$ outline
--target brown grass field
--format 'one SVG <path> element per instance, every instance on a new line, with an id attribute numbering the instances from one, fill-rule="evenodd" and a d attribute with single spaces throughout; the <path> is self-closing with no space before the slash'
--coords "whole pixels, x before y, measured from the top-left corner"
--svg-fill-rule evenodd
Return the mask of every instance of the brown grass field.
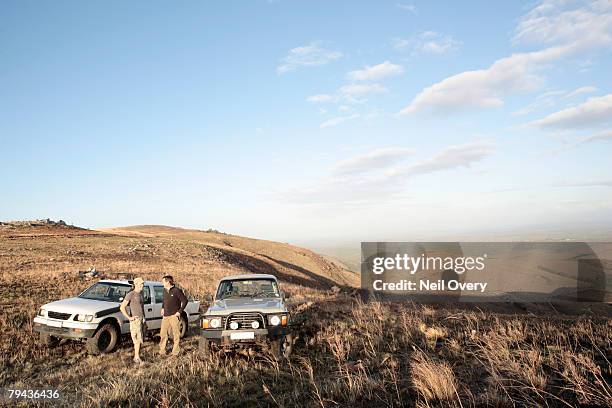
<path id="1" fill-rule="evenodd" d="M 58 388 L 62 394 L 60 400 L 46 403 L 50 406 L 149 406 L 170 407 L 209 406 L 416 407 L 612 406 L 612 325 L 609 306 L 585 304 L 579 312 L 561 305 L 514 304 L 510 305 L 425 305 L 410 303 L 363 303 L 356 294 L 359 276 L 311 251 L 291 245 L 218 233 L 154 226 L 92 231 L 66 226 L 0 226 L 0 355 L 1 361 L 0 388 Z M 156 280 L 168 272 L 197 299 L 213 291 L 217 280 L 227 274 L 251 272 L 275 274 L 288 294 L 295 337 L 294 352 L 288 362 L 278 362 L 265 352 L 219 352 L 206 359 L 199 357 L 195 333 L 184 339 L 182 355 L 174 360 L 159 360 L 155 354 L 157 341 L 144 343 L 145 366 L 135 367 L 131 361 L 131 342 L 126 339 L 115 353 L 89 357 L 80 343 L 66 342 L 50 349 L 39 347 L 31 323 L 40 304 L 77 294 L 93 282 L 79 277 L 77 271 L 93 266 L 107 278 L 125 271 Z"/>

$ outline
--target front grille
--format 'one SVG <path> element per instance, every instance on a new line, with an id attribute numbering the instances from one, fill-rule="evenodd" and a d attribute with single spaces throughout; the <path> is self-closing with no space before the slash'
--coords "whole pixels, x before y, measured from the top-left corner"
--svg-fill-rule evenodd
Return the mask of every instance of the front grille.
<path id="1" fill-rule="evenodd" d="M 239 325 L 239 329 L 252 329 L 251 323 L 255 321 L 259 322 L 259 328 L 265 328 L 265 321 L 263 317 L 260 313 L 236 313 L 231 315 L 226 319 L 225 324 L 225 328 L 228 329 L 230 328 L 230 322 L 237 322 Z"/>
<path id="2" fill-rule="evenodd" d="M 63 313 L 51 311 L 48 311 L 48 317 L 53 319 L 66 320 L 72 315 L 68 313 Z"/>

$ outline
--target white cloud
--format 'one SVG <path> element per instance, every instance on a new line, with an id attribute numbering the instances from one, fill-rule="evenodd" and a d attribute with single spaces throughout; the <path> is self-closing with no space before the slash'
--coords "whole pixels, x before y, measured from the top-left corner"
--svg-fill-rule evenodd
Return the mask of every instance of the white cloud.
<path id="1" fill-rule="evenodd" d="M 313 42 L 307 45 L 294 48 L 289 51 L 288 55 L 283 58 L 277 69 L 277 74 L 283 74 L 302 66 L 317 66 L 324 65 L 343 56 L 341 52 L 329 50 L 321 47 L 319 42 Z"/>
<path id="2" fill-rule="evenodd" d="M 589 128 L 594 127 L 612 122 L 612 94 L 608 94 L 600 97 L 591 97 L 581 104 L 551 114 L 541 119 L 531 122 L 530 125 L 548 129 Z"/>
<path id="3" fill-rule="evenodd" d="M 397 7 L 403 10 L 408 11 L 414 13 L 416 13 L 417 10 L 415 5 L 411 4 L 397 3 L 396 6 Z"/>
<path id="4" fill-rule="evenodd" d="M 389 61 L 384 61 L 383 63 L 372 66 L 367 66 L 360 70 L 355 70 L 347 73 L 347 79 L 355 81 L 371 81 L 369 80 L 377 81 L 390 76 L 400 75 L 405 71 L 401 65 L 394 64 Z"/>
<path id="5" fill-rule="evenodd" d="M 332 172 L 339 175 L 354 174 L 368 172 L 377 169 L 387 167 L 400 161 L 411 155 L 415 154 L 415 150 L 410 148 L 393 147 L 389 148 L 382 148 L 373 150 L 365 154 L 350 158 L 339 162 L 332 167 Z"/>
<path id="6" fill-rule="evenodd" d="M 513 92 L 535 90 L 543 81 L 537 74 L 553 62 L 580 52 L 596 50 L 600 47 L 612 44 L 612 3 L 603 1 L 590 2 L 582 7 L 567 9 L 569 2 L 545 1 L 522 18 L 518 25 L 513 41 L 517 43 L 541 43 L 549 45 L 548 48 L 531 52 L 514 54 L 496 61 L 488 68 L 463 72 L 449 77 L 422 90 L 400 113 L 407 114 L 423 111 L 442 112 L 447 113 L 472 108 L 489 108 L 502 106 L 504 102 L 503 97 Z"/>
<path id="7" fill-rule="evenodd" d="M 307 102 L 317 103 L 332 102 L 334 99 L 334 97 L 330 95 L 326 94 L 317 94 L 319 95 L 314 95 L 307 98 Z"/>
<path id="8" fill-rule="evenodd" d="M 354 114 L 349 116 L 344 116 L 334 117 L 329 119 L 325 121 L 320 124 L 320 128 L 324 128 L 336 126 L 347 121 L 355 119 L 359 117 L 359 115 L 358 114 Z"/>
<path id="9" fill-rule="evenodd" d="M 584 47 L 592 48 L 612 43 L 612 2 L 604 0 L 578 2 L 551 0 L 545 0 L 520 19 L 513 38 L 513 43 L 564 44 L 578 42 Z M 567 5 L 580 5 L 568 8 Z"/>
<path id="10" fill-rule="evenodd" d="M 429 111 L 441 113 L 445 113 L 473 108 L 489 108 L 502 106 L 504 102 L 502 98 L 506 94 L 519 91 L 531 91 L 537 89 L 543 80 L 535 74 L 541 65 L 553 61 L 570 54 L 574 51 L 574 46 L 556 46 L 539 51 L 515 54 L 496 61 L 487 69 L 468 71 L 456 74 L 426 88 L 416 95 L 408 106 L 401 111 L 402 114 L 408 114 L 420 111 Z"/>
<path id="11" fill-rule="evenodd" d="M 432 31 L 425 31 L 409 39 L 399 38 L 392 39 L 392 46 L 396 49 L 401 51 L 409 49 L 412 50 L 415 55 L 422 53 L 438 54 L 439 55 L 457 51 L 461 43 L 450 35 L 445 34 Z"/>

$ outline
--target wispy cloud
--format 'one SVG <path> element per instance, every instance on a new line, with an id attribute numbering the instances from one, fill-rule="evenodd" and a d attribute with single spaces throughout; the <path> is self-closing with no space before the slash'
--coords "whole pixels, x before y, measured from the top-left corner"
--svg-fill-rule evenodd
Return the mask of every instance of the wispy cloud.
<path id="1" fill-rule="evenodd" d="M 411 4 L 401 3 L 396 3 L 396 7 L 397 7 L 405 11 L 410 11 L 408 12 L 416 13 L 417 9 L 415 5 Z"/>
<path id="2" fill-rule="evenodd" d="M 557 184 L 557 186 L 564 187 L 612 187 L 612 180 L 591 180 L 589 181 L 564 182 Z"/>
<path id="3" fill-rule="evenodd" d="M 363 67 L 363 69 L 351 71 L 347 74 L 347 79 L 354 81 L 378 81 L 390 76 L 394 76 L 402 74 L 405 71 L 401 65 L 394 64 L 389 61 L 384 61 L 383 63 L 376 65 Z"/>
<path id="4" fill-rule="evenodd" d="M 564 109 L 549 115 L 541 119 L 533 121 L 528 125 L 548 129 L 570 129 L 591 128 L 612 123 L 612 94 L 602 96 L 589 98 L 584 102 L 576 106 Z"/>
<path id="5" fill-rule="evenodd" d="M 389 89 L 378 83 L 352 83 L 340 87 L 332 94 L 320 94 L 311 96 L 306 98 L 307 101 L 313 103 L 327 103 L 331 102 L 336 103 L 363 103 L 367 101 L 366 97 L 371 94 L 376 94 L 387 93 Z"/>
<path id="6" fill-rule="evenodd" d="M 331 102 L 335 99 L 332 95 L 324 94 L 316 94 L 318 95 L 313 95 L 308 97 L 306 101 L 314 103 L 320 103 Z"/>
<path id="7" fill-rule="evenodd" d="M 411 176 L 419 174 L 424 174 L 453 168 L 468 167 L 472 164 L 494 153 L 494 149 L 492 144 L 484 142 L 474 142 L 461 145 L 453 145 L 448 147 L 433 157 L 406 167 L 394 169 L 387 174 L 390 176 Z"/>
<path id="8" fill-rule="evenodd" d="M 598 142 L 612 142 L 612 130 L 608 130 L 600 132 L 585 137 L 585 136 L 572 140 L 566 141 L 559 147 L 544 152 L 539 154 L 543 156 L 555 155 L 572 150 L 578 148 L 583 145 Z"/>
<path id="9" fill-rule="evenodd" d="M 540 109 L 553 107 L 561 100 L 566 100 L 574 98 L 577 96 L 587 93 L 595 92 L 597 88 L 590 86 L 584 86 L 576 89 L 574 91 L 568 92 L 561 90 L 548 91 L 536 97 L 535 100 L 528 105 L 516 111 L 512 112 L 512 116 L 518 116 L 530 114 Z"/>
<path id="10" fill-rule="evenodd" d="M 382 84 L 374 83 L 370 84 L 350 84 L 342 86 L 339 90 L 339 94 L 349 99 L 354 98 L 362 97 L 370 94 L 377 93 L 385 93 L 389 91 Z"/>
<path id="11" fill-rule="evenodd" d="M 326 120 L 320 124 L 320 128 L 324 128 L 336 126 L 347 121 L 354 120 L 352 119 L 356 119 L 360 116 L 357 114 L 351 114 L 353 115 L 345 116 L 340 116 L 331 118 Z"/>
<path id="12" fill-rule="evenodd" d="M 593 86 L 582 86 L 584 87 L 580 87 L 573 91 L 568 93 L 562 97 L 565 99 L 568 99 L 587 93 L 597 92 L 597 88 Z"/>
<path id="13" fill-rule="evenodd" d="M 309 186 L 303 186 L 284 193 L 284 198 L 300 204 L 354 204 L 371 205 L 406 195 L 406 183 L 413 177 L 440 171 L 462 168 L 467 168 L 493 154 L 494 150 L 493 145 L 487 142 L 474 142 L 461 145 L 448 146 L 433 157 L 411 163 L 405 163 L 406 159 L 415 155 L 413 149 L 397 147 L 372 150 L 364 154 L 343 160 L 332 167 L 331 173 L 317 184 Z"/>
<path id="14" fill-rule="evenodd" d="M 339 59 L 344 55 L 340 52 L 326 49 L 322 47 L 319 42 L 313 42 L 309 44 L 291 49 L 285 57 L 281 59 L 280 63 L 277 67 L 277 74 L 283 74 L 304 66 L 317 66 L 324 65 L 332 61 Z"/>
<path id="15" fill-rule="evenodd" d="M 403 51 L 410 50 L 414 54 L 427 53 L 439 55 L 457 51 L 461 43 L 450 35 L 432 31 L 424 31 L 413 37 L 409 38 L 396 38 L 392 40 L 392 46 L 397 50 Z"/>
<path id="16" fill-rule="evenodd" d="M 544 44 L 549 47 L 536 51 L 516 54 L 497 60 L 489 68 L 463 72 L 449 77 L 422 90 L 412 100 L 400 113 L 407 114 L 424 111 L 447 113 L 473 108 L 490 108 L 502 106 L 506 95 L 520 91 L 532 91 L 538 88 L 543 81 L 537 74 L 555 61 L 585 51 L 590 51 L 612 44 L 612 5 L 608 2 L 594 1 L 577 8 L 566 8 L 569 2 L 545 1 L 524 16 L 518 24 L 513 43 Z"/>
<path id="17" fill-rule="evenodd" d="M 358 174 L 373 171 L 371 170 L 387 167 L 415 154 L 415 150 L 411 148 L 395 147 L 383 148 L 373 150 L 362 155 L 356 156 L 339 162 L 332 167 L 332 173 L 339 175 Z"/>

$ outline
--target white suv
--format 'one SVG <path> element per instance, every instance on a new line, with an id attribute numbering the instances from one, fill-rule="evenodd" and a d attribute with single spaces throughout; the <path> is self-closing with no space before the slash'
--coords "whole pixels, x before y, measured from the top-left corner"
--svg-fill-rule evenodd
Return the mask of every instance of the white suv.
<path id="1" fill-rule="evenodd" d="M 127 293 L 133 289 L 132 281 L 124 280 L 101 280 L 90 287 L 77 296 L 45 304 L 39 310 L 34 320 L 34 331 L 39 333 L 41 345 L 49 346 L 55 343 L 56 339 L 63 338 L 85 341 L 88 350 L 92 355 L 111 352 L 116 348 L 121 336 L 130 332 L 129 322 L 118 309 Z M 152 334 L 160 330 L 163 293 L 164 289 L 161 282 L 145 281 L 143 293 L 145 317 L 148 334 Z M 180 319 L 181 337 L 186 334 L 190 323 L 198 322 L 200 317 L 199 306 L 199 301 L 189 301 Z"/>

